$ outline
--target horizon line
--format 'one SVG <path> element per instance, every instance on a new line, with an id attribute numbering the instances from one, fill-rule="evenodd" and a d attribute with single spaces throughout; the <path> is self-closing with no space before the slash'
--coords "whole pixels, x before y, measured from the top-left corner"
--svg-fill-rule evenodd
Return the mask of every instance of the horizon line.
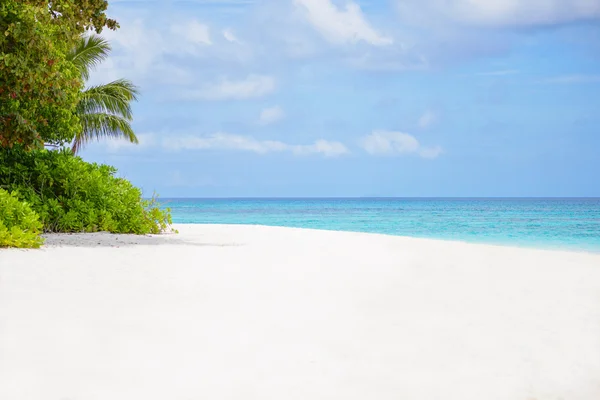
<path id="1" fill-rule="evenodd" d="M 451 200 L 504 199 L 526 200 L 528 199 L 545 200 L 565 200 L 572 199 L 595 200 L 600 200 L 599 196 L 488 196 L 418 196 L 329 196 L 272 196 L 267 197 L 247 196 L 213 197 L 160 197 L 159 195 L 158 199 L 165 199 L 178 200 L 182 199 L 207 200 L 325 200 L 378 199 L 396 199 L 419 200 Z"/>

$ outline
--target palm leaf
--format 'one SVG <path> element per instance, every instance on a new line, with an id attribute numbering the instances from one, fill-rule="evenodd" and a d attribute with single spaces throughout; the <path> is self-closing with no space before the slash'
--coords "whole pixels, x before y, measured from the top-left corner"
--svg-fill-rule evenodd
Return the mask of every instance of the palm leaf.
<path id="1" fill-rule="evenodd" d="M 82 36 L 72 51 L 68 54 L 67 59 L 72 62 L 73 62 L 80 72 L 84 80 L 89 79 L 89 72 L 109 56 L 108 55 L 111 49 L 110 44 L 106 40 L 99 36 L 91 34 L 93 35 Z"/>
<path id="2" fill-rule="evenodd" d="M 138 88 L 128 80 L 120 79 L 104 85 L 92 86 L 82 91 L 76 108 L 76 112 L 82 124 L 82 131 L 75 137 L 72 147 L 73 152 L 77 153 L 87 142 L 105 137 L 114 138 L 123 138 L 128 140 L 132 143 L 139 143 L 130 125 L 133 118 L 131 106 L 131 102 L 137 100 Z M 82 36 L 74 49 L 69 54 L 68 58 L 79 70 L 83 80 L 89 79 L 89 72 L 101 62 L 107 58 L 111 48 L 108 42 L 99 36 L 93 34 L 88 36 Z"/>
<path id="3" fill-rule="evenodd" d="M 98 140 L 105 137 L 114 138 L 123 138 L 129 140 L 129 142 L 137 144 L 139 142 L 128 120 L 119 116 L 107 113 L 94 113 L 90 114 L 84 114 L 79 116 L 83 128 L 81 133 L 77 134 L 72 145 L 72 151 L 76 153 L 87 143 L 94 140 Z"/>
<path id="4" fill-rule="evenodd" d="M 122 79 L 103 85 L 93 86 L 83 91 L 77 107 L 77 111 L 78 115 L 94 113 L 109 113 L 117 115 L 129 120 L 133 118 L 130 102 L 137 101 L 138 89 L 134 84 L 127 80 Z"/>

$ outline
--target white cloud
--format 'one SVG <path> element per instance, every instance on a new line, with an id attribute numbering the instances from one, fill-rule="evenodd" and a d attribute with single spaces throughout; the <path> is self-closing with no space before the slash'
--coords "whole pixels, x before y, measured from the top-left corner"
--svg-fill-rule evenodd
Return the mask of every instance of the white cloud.
<path id="1" fill-rule="evenodd" d="M 212 43 L 210 36 L 210 31 L 208 26 L 199 22 L 196 20 L 192 20 L 186 23 L 182 23 L 174 24 L 171 28 L 172 32 L 189 42 L 196 45 L 211 45 Z"/>
<path id="2" fill-rule="evenodd" d="M 370 154 L 410 153 L 415 152 L 419 149 L 419 142 L 411 135 L 399 132 L 376 131 L 363 139 L 363 148 Z"/>
<path id="3" fill-rule="evenodd" d="M 253 152 L 259 154 L 264 154 L 276 152 L 289 152 L 298 155 L 320 154 L 329 157 L 334 157 L 349 153 L 349 151 L 343 143 L 323 140 L 318 140 L 314 143 L 309 145 L 295 145 L 273 140 L 258 140 L 252 137 L 225 133 L 218 133 L 201 137 L 192 135 L 175 137 L 170 137 L 161 143 L 161 147 L 171 150 L 191 150 L 195 149 L 204 150 L 208 149 L 229 150 L 235 150 Z"/>
<path id="4" fill-rule="evenodd" d="M 136 145 L 124 140 L 110 140 L 101 142 L 113 153 L 123 150 L 137 151 L 149 148 L 160 148 L 172 151 L 189 150 L 233 150 L 251 152 L 263 155 L 269 153 L 290 153 L 296 155 L 307 155 L 318 154 L 328 157 L 335 157 L 351 153 L 343 143 L 320 139 L 308 145 L 291 144 L 275 140 L 260 140 L 247 136 L 224 133 L 218 133 L 207 135 L 158 135 L 151 133 L 137 134 L 140 143 Z"/>
<path id="5" fill-rule="evenodd" d="M 428 110 L 419 118 L 418 125 L 420 128 L 425 129 L 429 127 L 434 124 L 438 120 L 438 116 L 432 111 Z"/>
<path id="6" fill-rule="evenodd" d="M 389 45 L 393 43 L 393 39 L 389 37 L 383 36 L 374 29 L 365 18 L 359 5 L 350 1 L 346 5 L 345 10 L 340 10 L 329 0 L 294 0 L 295 5 L 303 10 L 307 19 L 313 26 L 318 31 L 329 41 L 336 44 L 353 43 L 361 41 L 377 46 Z"/>
<path id="7" fill-rule="evenodd" d="M 182 97 L 189 100 L 238 100 L 262 97 L 275 91 L 276 86 L 276 82 L 273 77 L 260 75 L 249 75 L 246 79 L 240 80 L 231 80 L 224 78 L 215 83 L 207 85 L 203 88 L 198 90 L 191 90 L 183 92 Z"/>
<path id="8" fill-rule="evenodd" d="M 91 84 L 104 83 L 119 78 L 135 79 L 137 81 L 158 65 L 164 63 L 161 59 L 161 55 L 165 52 L 166 48 L 164 37 L 158 30 L 145 27 L 142 19 L 134 19 L 124 24 L 118 31 L 106 30 L 101 35 L 110 42 L 113 49 L 109 58 L 99 66 L 92 76 Z"/>
<path id="9" fill-rule="evenodd" d="M 411 154 L 416 154 L 424 158 L 436 158 L 443 152 L 442 148 L 438 146 L 433 148 L 423 147 L 415 137 L 406 133 L 389 131 L 375 131 L 362 139 L 362 146 L 365 151 L 372 155 L 388 155 Z"/>
<path id="10" fill-rule="evenodd" d="M 224 38 L 228 41 L 234 43 L 241 43 L 233 31 L 234 30 L 228 29 L 224 29 L 222 32 Z"/>
<path id="11" fill-rule="evenodd" d="M 406 19 L 417 18 L 421 19 L 436 16 L 472 25 L 493 26 L 499 27 L 504 26 L 521 26 L 550 25 L 600 18 L 600 0 L 595 0 L 397 0 L 400 12 Z"/>
<path id="12" fill-rule="evenodd" d="M 91 84 L 105 83 L 120 78 L 128 78 L 139 84 L 148 79 L 155 83 L 178 84 L 189 84 L 195 78 L 191 70 L 183 63 L 179 62 L 175 63 L 169 55 L 174 54 L 198 55 L 201 47 L 207 48 L 211 42 L 208 33 L 208 27 L 196 21 L 192 21 L 168 28 L 163 31 L 147 26 L 143 20 L 139 18 L 130 20 L 119 18 L 122 22 L 122 26 L 118 31 L 105 30 L 102 34 L 111 44 L 113 49 L 108 59 L 102 63 L 92 75 Z"/>
<path id="13" fill-rule="evenodd" d="M 350 153 L 347 147 L 343 144 L 339 142 L 320 139 L 311 145 L 296 145 L 290 146 L 291 151 L 295 154 L 301 155 L 306 154 L 311 154 L 315 153 L 322 154 L 328 157 L 334 157 Z"/>
<path id="14" fill-rule="evenodd" d="M 136 134 L 139 142 L 138 144 L 133 144 L 127 140 L 121 139 L 111 139 L 103 141 L 110 152 L 116 152 L 125 149 L 139 150 L 144 148 L 153 146 L 157 144 L 157 140 L 155 135 L 150 133 L 142 134 Z"/>
<path id="15" fill-rule="evenodd" d="M 157 84 L 176 85 L 186 85 L 186 89 L 197 89 L 202 87 L 200 77 L 213 76 L 235 70 L 240 66 L 247 67 L 254 56 L 252 47 L 231 42 L 220 34 L 220 28 L 214 32 L 208 25 L 198 20 L 186 17 L 173 19 L 169 25 L 151 24 L 158 16 L 148 12 L 134 12 L 130 10 L 115 16 L 121 22 L 121 28 L 115 31 L 105 29 L 101 34 L 110 42 L 112 49 L 109 58 L 94 71 L 90 84 L 98 84 L 120 78 L 131 79 L 143 88 L 146 94 L 148 88 Z"/>
<path id="16" fill-rule="evenodd" d="M 285 114 L 283 110 L 280 106 L 275 106 L 273 107 L 266 108 L 261 111 L 259 122 L 263 125 L 268 125 L 279 121 L 284 118 Z"/>

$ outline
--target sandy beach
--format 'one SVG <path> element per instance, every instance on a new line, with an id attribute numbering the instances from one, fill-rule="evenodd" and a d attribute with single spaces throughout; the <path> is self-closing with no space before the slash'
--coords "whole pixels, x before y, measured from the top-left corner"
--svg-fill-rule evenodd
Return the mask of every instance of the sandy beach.
<path id="1" fill-rule="evenodd" d="M 600 255 L 526 249 L 366 234 L 252 226 L 179 225 L 180 234 L 155 237 L 134 237 L 103 234 L 51 236 L 42 250 L 0 250 L 0 400 L 174 400 L 357 399 L 396 400 L 600 400 Z"/>

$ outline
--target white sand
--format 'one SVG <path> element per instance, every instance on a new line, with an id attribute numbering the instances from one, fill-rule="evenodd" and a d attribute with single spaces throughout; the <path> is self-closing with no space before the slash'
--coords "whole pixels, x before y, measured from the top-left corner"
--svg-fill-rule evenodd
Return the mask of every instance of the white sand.
<path id="1" fill-rule="evenodd" d="M 51 239 L 56 246 L 36 251 L 0 250 L 0 400 L 316 400 L 320 399 L 361 400 L 600 400 L 600 255 L 554 252 L 362 234 L 244 226 L 179 226 L 181 235 L 128 240 L 108 235 Z M 68 247 L 72 241 L 84 247 Z"/>

